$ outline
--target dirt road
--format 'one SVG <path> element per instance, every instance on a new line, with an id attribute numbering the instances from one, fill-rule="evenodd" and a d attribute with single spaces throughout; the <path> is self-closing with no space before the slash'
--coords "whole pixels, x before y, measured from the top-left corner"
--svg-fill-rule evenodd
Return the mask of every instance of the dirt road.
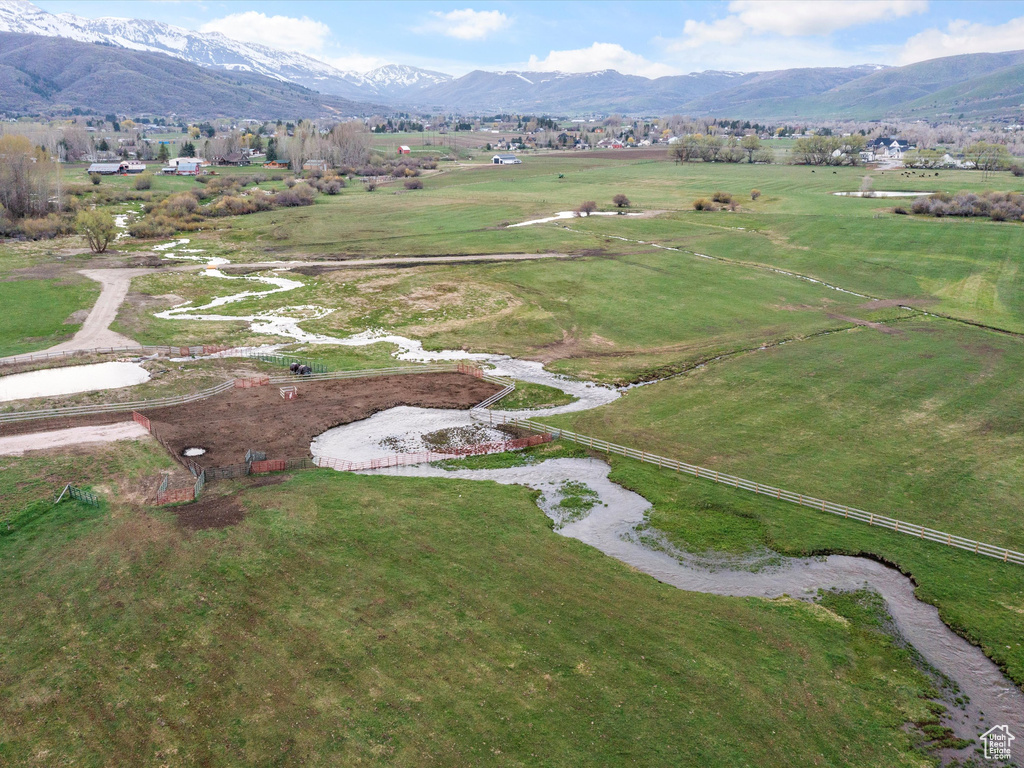
<path id="1" fill-rule="evenodd" d="M 150 435 L 145 428 L 133 421 L 94 426 L 84 426 L 46 432 L 42 432 L 0 437 L 0 456 L 21 456 L 28 451 L 43 450 L 78 445 L 102 443 L 128 439 L 133 440 L 145 439 Z M 124 414 L 120 414 L 120 418 L 124 419 Z"/>

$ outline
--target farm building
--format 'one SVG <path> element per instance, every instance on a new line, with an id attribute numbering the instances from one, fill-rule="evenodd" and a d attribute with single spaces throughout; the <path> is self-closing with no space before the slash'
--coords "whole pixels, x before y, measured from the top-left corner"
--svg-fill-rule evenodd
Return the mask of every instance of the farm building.
<path id="1" fill-rule="evenodd" d="M 517 158 L 514 154 L 509 153 L 495 154 L 492 159 L 492 164 L 521 164 L 522 161 Z"/>
<path id="2" fill-rule="evenodd" d="M 194 162 L 183 162 L 178 163 L 176 166 L 176 175 L 194 176 L 203 175 L 202 165 L 198 161 Z"/>
<path id="3" fill-rule="evenodd" d="M 169 160 L 167 165 L 176 168 L 180 163 L 198 164 L 201 166 L 206 166 L 210 165 L 209 161 L 196 157 L 177 157 Z"/>
<path id="4" fill-rule="evenodd" d="M 411 150 L 410 147 L 404 145 L 400 145 L 398 149 L 398 154 L 402 155 L 411 154 Z"/>
<path id="5" fill-rule="evenodd" d="M 134 161 L 124 161 L 120 162 L 100 163 L 93 163 L 87 168 L 87 173 L 91 174 L 110 175 L 139 174 L 145 172 L 147 167 L 145 163 Z"/>
<path id="6" fill-rule="evenodd" d="M 266 169 L 289 169 L 289 163 L 275 160 L 264 163 L 263 167 Z"/>
<path id="7" fill-rule="evenodd" d="M 331 166 L 329 162 L 324 160 L 311 160 L 304 163 L 302 167 L 303 170 L 325 172 L 330 169 Z"/>
<path id="8" fill-rule="evenodd" d="M 87 173 L 91 174 L 108 175 L 115 175 L 119 173 L 121 165 L 120 163 L 93 163 L 87 168 Z"/>

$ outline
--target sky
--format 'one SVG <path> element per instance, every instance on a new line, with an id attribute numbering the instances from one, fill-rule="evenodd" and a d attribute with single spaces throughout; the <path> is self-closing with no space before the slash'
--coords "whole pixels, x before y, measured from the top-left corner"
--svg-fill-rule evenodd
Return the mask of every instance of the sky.
<path id="1" fill-rule="evenodd" d="M 35 0 L 36 5 L 52 13 L 66 12 L 89 18 L 108 16 L 149 19 L 310 55 L 344 70 L 366 71 L 388 63 L 406 64 L 459 76 L 476 69 L 582 72 L 608 69 L 649 78 L 708 70 L 747 71 L 863 64 L 900 65 L 948 55 L 1024 49 L 1024 0 L 738 0 L 679 2 L 633 0 L 629 2 L 534 0 L 482 3 L 419 0 L 364 2 L 313 0 L 260 1 L 152 0 Z"/>

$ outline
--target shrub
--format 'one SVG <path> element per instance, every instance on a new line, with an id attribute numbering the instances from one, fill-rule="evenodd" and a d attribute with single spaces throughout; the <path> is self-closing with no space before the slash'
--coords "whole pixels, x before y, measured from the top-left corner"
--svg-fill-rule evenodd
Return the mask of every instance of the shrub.
<path id="1" fill-rule="evenodd" d="M 752 201 L 756 201 L 761 195 L 761 191 L 757 189 L 751 189 L 750 196 Z"/>
<path id="2" fill-rule="evenodd" d="M 182 217 L 196 213 L 199 209 L 199 203 L 196 195 L 191 192 L 180 192 L 171 195 L 161 202 L 158 207 L 164 215 L 175 217 Z"/>
<path id="3" fill-rule="evenodd" d="M 73 229 L 59 214 L 51 213 L 44 217 L 23 219 L 19 224 L 19 228 L 26 238 L 33 240 L 51 239 L 61 234 L 69 234 Z"/>
<path id="4" fill-rule="evenodd" d="M 587 215 L 589 215 L 597 210 L 597 205 L 595 201 L 584 201 L 579 207 L 575 209 L 574 213 L 577 217 Z"/>
<path id="5" fill-rule="evenodd" d="M 911 205 L 911 209 L 914 214 L 929 214 L 931 205 L 930 198 L 926 196 L 922 196 L 915 199 Z"/>
<path id="6" fill-rule="evenodd" d="M 296 183 L 292 188 L 278 193 L 274 197 L 274 204 L 284 207 L 289 207 L 304 206 L 313 204 L 316 192 L 312 187 L 305 183 Z"/>
<path id="7" fill-rule="evenodd" d="M 410 179 L 404 182 L 405 189 L 410 190 L 423 189 L 423 182 L 418 179 Z"/>
<path id="8" fill-rule="evenodd" d="M 732 202 L 732 195 L 729 193 L 721 191 L 716 191 L 713 195 L 713 201 L 720 203 L 727 204 Z"/>
<path id="9" fill-rule="evenodd" d="M 621 193 L 617 194 L 613 197 L 613 204 L 617 207 L 621 208 L 630 207 L 631 204 L 630 201 L 626 195 Z"/>
<path id="10" fill-rule="evenodd" d="M 1011 172 L 1014 177 L 1024 177 L 1024 166 L 1019 165 L 1015 165 L 1011 167 Z"/>
<path id="11" fill-rule="evenodd" d="M 90 173 L 89 176 L 91 182 L 94 186 L 98 186 L 101 181 L 101 175 L 98 173 Z"/>
<path id="12" fill-rule="evenodd" d="M 699 198 L 693 202 L 693 208 L 698 211 L 711 211 L 716 210 L 713 204 L 705 198 Z"/>
<path id="13" fill-rule="evenodd" d="M 901 215 L 907 215 L 908 211 L 902 206 L 898 206 L 894 208 L 894 214 Z"/>
<path id="14" fill-rule="evenodd" d="M 377 183 L 374 181 L 365 181 L 365 187 L 368 192 L 372 192 L 377 189 Z"/>
<path id="15" fill-rule="evenodd" d="M 294 188 L 297 183 L 296 179 L 294 177 L 290 177 L 285 180 L 285 184 L 288 189 Z"/>
<path id="16" fill-rule="evenodd" d="M 134 182 L 134 188 L 137 190 L 147 190 L 151 188 L 152 184 L 152 174 L 145 173 L 137 177 Z"/>
<path id="17" fill-rule="evenodd" d="M 204 185 L 210 182 L 211 178 L 208 176 L 201 173 L 193 177 L 195 182 L 199 183 Z"/>
<path id="18" fill-rule="evenodd" d="M 116 235 L 116 226 L 113 217 L 107 212 L 97 209 L 79 211 L 76 217 L 76 228 L 78 232 L 86 237 L 90 250 L 94 253 L 103 253 Z"/>

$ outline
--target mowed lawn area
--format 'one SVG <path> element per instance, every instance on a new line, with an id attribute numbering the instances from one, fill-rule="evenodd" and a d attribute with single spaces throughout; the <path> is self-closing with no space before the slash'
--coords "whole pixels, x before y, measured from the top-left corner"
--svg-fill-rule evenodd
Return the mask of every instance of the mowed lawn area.
<path id="1" fill-rule="evenodd" d="M 47 279 L 29 279 L 0 281 L 0 308 L 3 312 L 3 318 L 0 322 L 0 357 L 25 353 L 47 348 L 70 338 L 81 326 L 81 322 L 66 323 L 75 311 L 91 308 L 100 293 L 98 283 L 82 278 L 65 280 Z"/>
<path id="2" fill-rule="evenodd" d="M 142 512 L 122 495 L 99 511 L 72 503 L 60 507 L 0 541 L 0 761 L 11 766 L 45 762 L 87 765 L 548 765 L 854 765 L 919 766 L 931 763 L 912 746 L 923 738 L 904 724 L 935 722 L 924 695 L 931 689 L 906 652 L 879 631 L 878 605 L 865 598 L 828 598 L 822 608 L 789 601 L 717 598 L 666 587 L 574 541 L 556 536 L 528 490 L 483 483 L 342 475 L 321 470 L 243 492 L 234 499 L 248 514 L 239 525 L 212 531 L 183 531 L 170 510 Z M 208 500 L 231 488 L 223 482 L 208 489 Z"/>
<path id="3" fill-rule="evenodd" d="M 630 392 L 619 401 L 598 410 L 552 418 L 548 421 L 588 434 L 773 485 L 1018 550 L 1024 550 L 1022 432 L 1024 340 L 932 317 L 891 324 L 890 333 L 861 328 L 736 357 L 681 377 Z M 782 524 L 776 519 L 815 520 L 815 514 L 780 505 L 758 513 L 753 545 L 767 541 L 789 552 L 830 551 L 888 553 L 891 560 L 911 571 L 931 596 L 939 595 L 955 581 L 969 586 L 951 623 L 981 639 L 996 658 L 1013 661 L 1015 680 L 1024 681 L 1024 569 L 998 565 L 1001 585 L 988 597 L 993 567 L 982 558 L 958 555 L 955 568 L 933 568 L 923 559 L 913 565 L 886 542 L 901 537 L 888 531 L 866 542 L 857 526 L 825 515 L 805 532 L 793 523 L 786 534 L 763 533 Z M 677 532 L 688 548 L 703 548 L 701 535 Z M 922 551 L 940 557 L 941 545 L 921 545 Z M 727 548 L 743 545 L 728 536 L 722 537 Z M 745 515 L 729 513 L 730 527 Z M 725 499 L 744 495 L 728 490 Z M 636 490 L 651 498 L 645 485 Z"/>

